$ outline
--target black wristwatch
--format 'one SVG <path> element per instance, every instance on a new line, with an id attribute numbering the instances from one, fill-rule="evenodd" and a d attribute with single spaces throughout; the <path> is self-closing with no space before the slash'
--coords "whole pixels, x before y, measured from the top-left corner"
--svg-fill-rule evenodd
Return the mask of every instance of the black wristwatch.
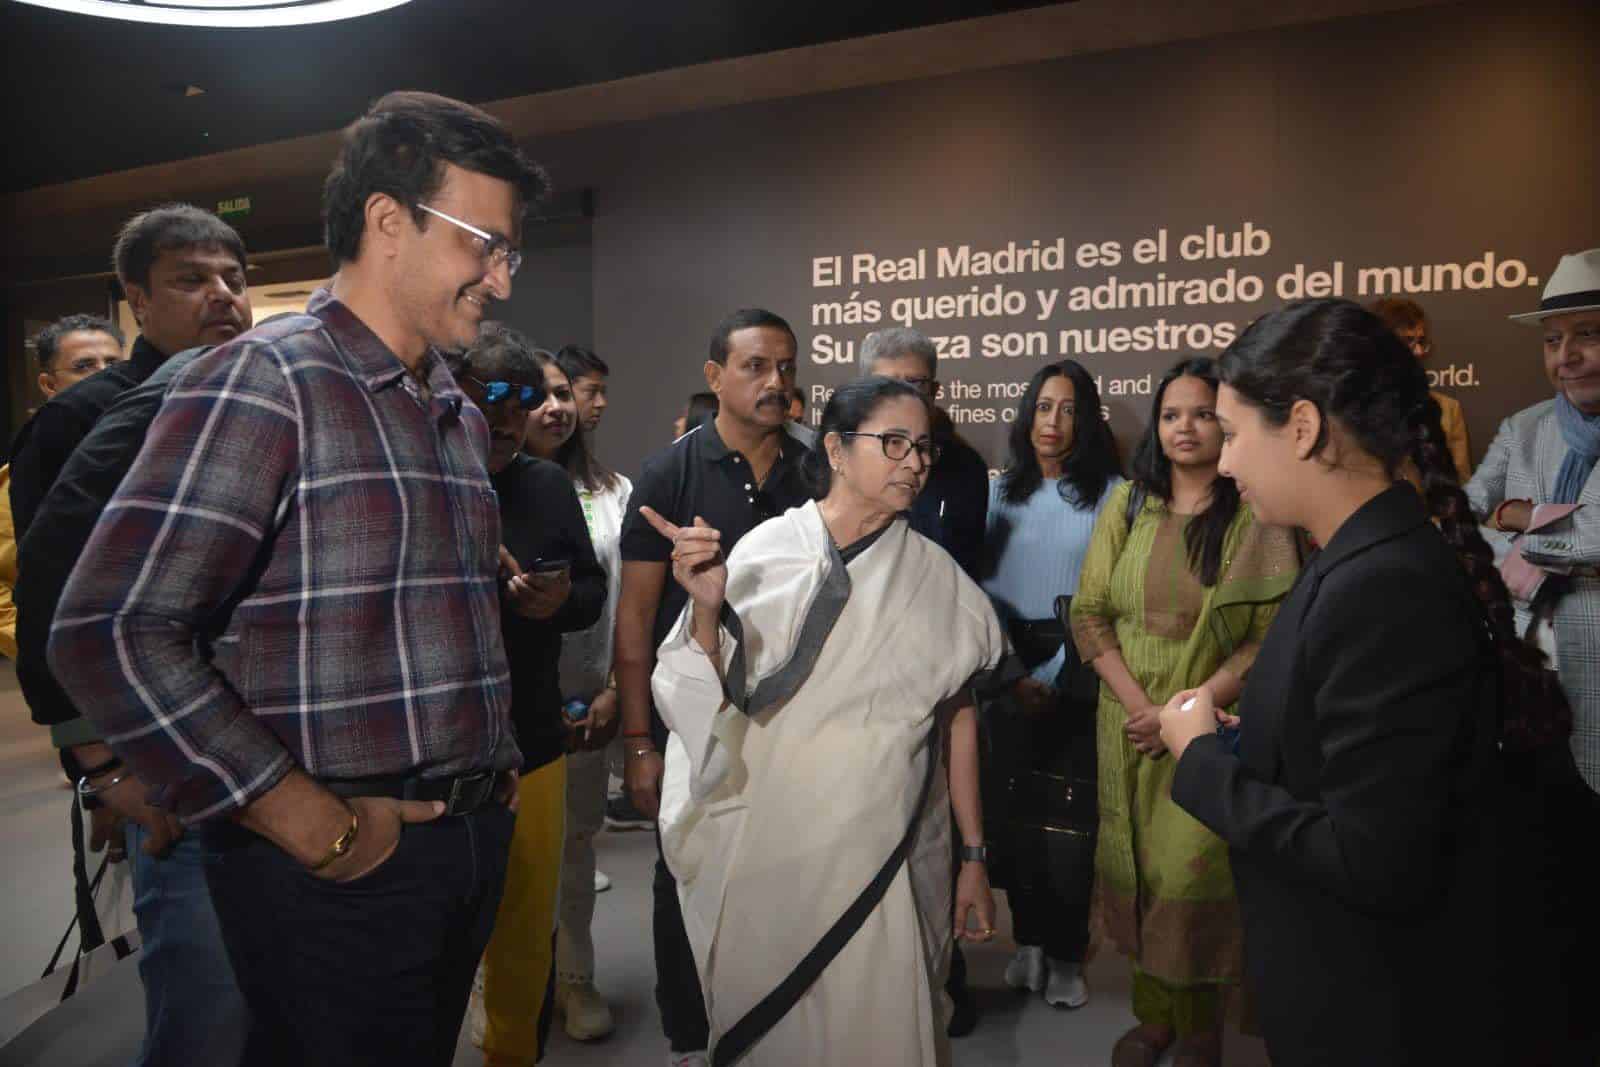
<path id="1" fill-rule="evenodd" d="M 959 857 L 963 863 L 974 862 L 986 865 L 989 859 L 989 851 L 986 844 L 964 845 L 959 849 Z"/>

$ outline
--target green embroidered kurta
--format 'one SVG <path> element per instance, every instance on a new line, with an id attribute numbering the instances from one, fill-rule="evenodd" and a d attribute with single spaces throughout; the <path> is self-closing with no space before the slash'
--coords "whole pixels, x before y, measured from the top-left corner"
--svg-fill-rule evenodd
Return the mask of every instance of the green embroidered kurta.
<path id="1" fill-rule="evenodd" d="M 1085 663 L 1115 648 L 1153 703 L 1161 705 L 1180 691 L 1201 685 L 1224 665 L 1236 676 L 1245 677 L 1282 598 L 1288 593 L 1298 570 L 1298 553 L 1290 531 L 1258 524 L 1243 504 L 1225 539 L 1223 569 L 1215 587 L 1203 587 L 1189 566 L 1183 532 L 1190 518 L 1169 512 L 1160 500 L 1148 497 L 1130 529 L 1125 521 L 1131 483 L 1117 487 L 1098 519 L 1072 606 L 1072 637 Z M 1169 754 L 1153 759 L 1138 752 L 1125 735 L 1126 710 L 1107 685 L 1101 684 L 1098 706 L 1099 816 L 1094 912 L 1096 931 L 1149 974 L 1174 985 L 1237 981 L 1241 962 L 1241 936 L 1226 844 L 1170 800 L 1175 763 Z"/>

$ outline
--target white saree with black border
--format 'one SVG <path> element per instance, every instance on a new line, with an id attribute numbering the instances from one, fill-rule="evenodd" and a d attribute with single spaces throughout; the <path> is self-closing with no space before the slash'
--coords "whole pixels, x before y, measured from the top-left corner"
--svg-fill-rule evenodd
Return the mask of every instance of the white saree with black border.
<path id="1" fill-rule="evenodd" d="M 689 634 L 689 607 L 661 646 L 652 685 L 657 707 L 670 730 L 659 824 L 664 854 L 677 882 L 710 1020 L 713 1065 L 871 1064 L 875 1067 L 942 1067 L 950 1062 L 944 982 L 953 936 L 951 823 L 937 708 L 1001 664 L 1007 643 L 988 599 L 942 549 L 896 520 L 863 550 L 838 552 L 814 502 L 766 522 L 742 539 L 731 554 L 717 666 Z"/>

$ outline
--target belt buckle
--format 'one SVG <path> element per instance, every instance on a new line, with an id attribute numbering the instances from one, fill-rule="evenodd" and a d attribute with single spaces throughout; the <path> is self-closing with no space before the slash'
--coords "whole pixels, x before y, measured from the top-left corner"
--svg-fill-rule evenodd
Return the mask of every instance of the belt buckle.
<path id="1" fill-rule="evenodd" d="M 458 776 L 452 783 L 445 814 L 449 816 L 469 814 L 483 804 L 492 787 L 495 772 L 488 770 Z"/>

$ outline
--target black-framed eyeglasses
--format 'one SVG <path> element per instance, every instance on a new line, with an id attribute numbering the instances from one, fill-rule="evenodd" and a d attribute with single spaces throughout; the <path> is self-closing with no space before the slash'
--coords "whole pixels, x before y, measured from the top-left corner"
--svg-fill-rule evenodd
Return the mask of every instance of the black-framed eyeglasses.
<path id="1" fill-rule="evenodd" d="M 498 405 L 510 399 L 514 400 L 523 410 L 533 410 L 543 406 L 547 398 L 547 391 L 543 385 L 519 384 L 501 380 L 484 381 L 468 374 L 466 380 L 473 382 L 483 390 L 486 404 Z"/>
<path id="2" fill-rule="evenodd" d="M 905 384 L 909 385 L 923 393 L 931 395 L 934 391 L 935 378 L 928 376 L 916 376 L 899 379 Z"/>
<path id="3" fill-rule="evenodd" d="M 1433 346 L 1431 339 L 1424 334 L 1402 334 L 1398 336 L 1415 354 L 1425 355 L 1432 352 Z"/>
<path id="4" fill-rule="evenodd" d="M 503 264 L 507 267 L 508 276 L 515 276 L 523 260 L 521 252 L 517 251 L 510 240 L 490 233 L 425 204 L 418 204 L 421 210 L 452 224 L 469 234 L 473 239 L 472 243 L 488 269 L 492 270 Z"/>
<path id="5" fill-rule="evenodd" d="M 840 435 L 846 437 L 870 437 L 878 439 L 885 456 L 892 461 L 903 461 L 914 448 L 929 467 L 937 462 L 942 452 L 942 447 L 929 438 L 922 438 L 914 441 L 906 435 L 892 432 L 877 433 L 857 432 L 848 432 Z"/>

